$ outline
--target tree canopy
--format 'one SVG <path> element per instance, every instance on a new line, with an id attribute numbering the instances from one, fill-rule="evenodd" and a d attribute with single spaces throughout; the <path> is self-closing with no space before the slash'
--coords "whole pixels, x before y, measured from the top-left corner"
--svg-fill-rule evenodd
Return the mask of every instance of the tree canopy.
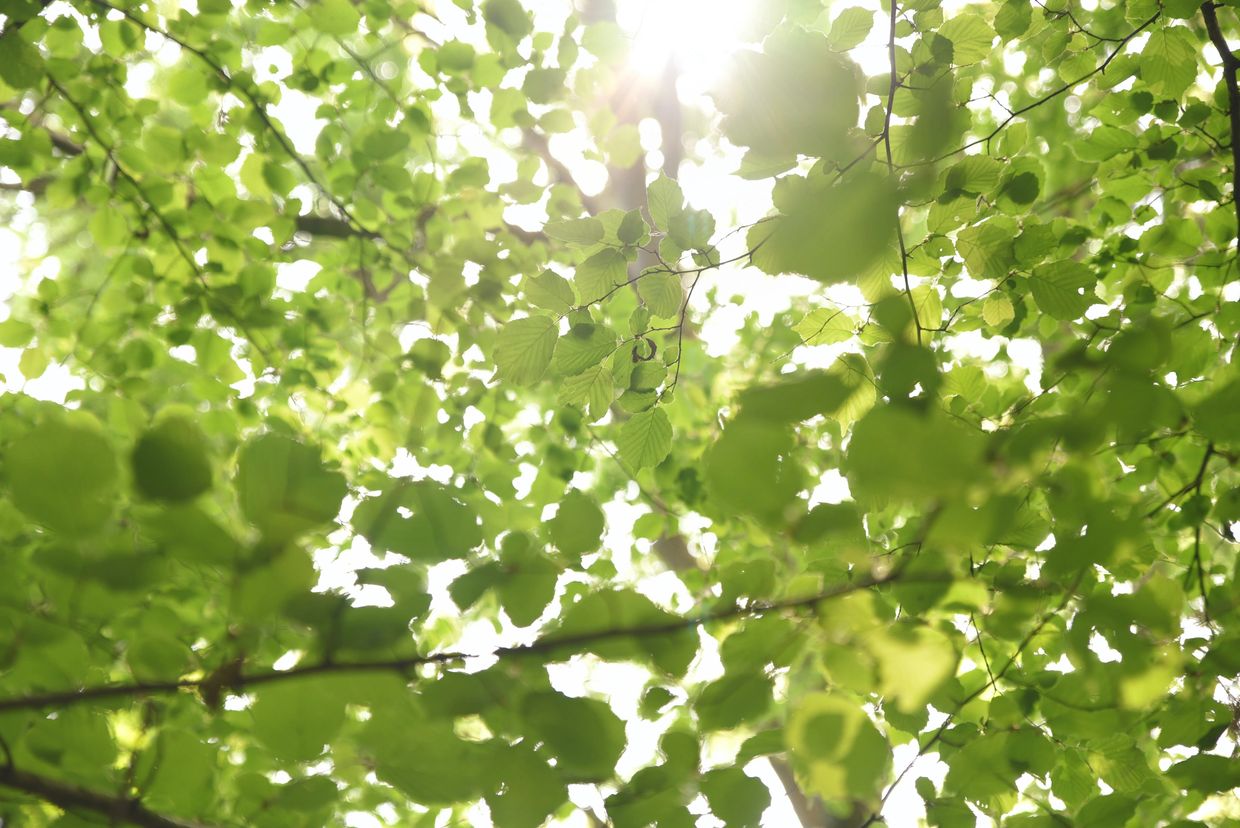
<path id="1" fill-rule="evenodd" d="M 0 336 L 8 391 L 0 399 L 0 823 L 6 826 L 617 826 L 895 825 L 1119 828 L 1239 825 L 1240 599 L 1234 526 L 1240 520 L 1237 223 L 1240 207 L 1240 2 L 752 0 L 709 98 L 677 93 L 681 65 L 638 65 L 631 0 L 196 0 L 0 0 L 0 247 L 11 264 Z M 756 202 L 715 197 L 688 179 L 723 158 Z"/>

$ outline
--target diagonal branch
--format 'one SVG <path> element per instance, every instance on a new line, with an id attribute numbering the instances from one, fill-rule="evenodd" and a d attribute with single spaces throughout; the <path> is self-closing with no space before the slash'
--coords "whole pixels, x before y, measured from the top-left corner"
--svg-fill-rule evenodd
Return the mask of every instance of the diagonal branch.
<path id="1" fill-rule="evenodd" d="M 888 50 L 890 79 L 882 135 L 889 174 L 893 176 L 895 171 L 890 131 L 896 91 L 901 83 L 897 72 L 896 49 L 897 26 L 899 11 L 896 0 L 890 0 L 891 8 L 889 22 Z M 917 344 L 922 345 L 923 331 L 917 306 L 912 294 L 908 268 L 908 254 L 903 232 L 900 206 L 898 201 L 894 207 L 895 215 L 895 228 L 900 252 L 904 289 L 915 325 Z"/>
<path id="2" fill-rule="evenodd" d="M 111 824 L 126 823 L 143 828 L 204 828 L 198 823 L 186 822 L 161 815 L 149 810 L 135 799 L 109 795 L 40 775 L 20 770 L 9 764 L 0 767 L 0 786 L 23 792 L 68 812 L 86 811 L 108 818 Z"/>
<path id="3" fill-rule="evenodd" d="M 989 680 L 960 700 L 939 727 L 924 742 L 920 742 L 918 751 L 897 775 L 895 779 L 882 795 L 878 805 L 859 828 L 866 828 L 882 819 L 882 811 L 888 800 L 920 758 L 930 751 L 939 741 L 953 723 L 957 714 L 966 706 L 992 688 L 997 688 L 997 682 L 1007 674 L 1034 640 L 1050 622 L 1064 610 L 1075 596 L 1088 568 L 1083 568 L 1066 590 L 1062 598 L 1054 608 L 1044 614 L 1019 642 L 1012 654 L 999 669 L 991 673 L 989 663 L 987 667 Z"/>
<path id="4" fill-rule="evenodd" d="M 406 672 L 421 666 L 450 664 L 478 658 L 515 658 L 550 654 L 565 648 L 580 647 L 632 637 L 643 638 L 682 633 L 714 622 L 761 616 L 775 612 L 812 610 L 825 601 L 897 581 L 916 582 L 943 582 L 942 576 L 919 576 L 911 578 L 896 570 L 883 575 L 865 575 L 853 581 L 831 587 L 815 594 L 776 601 L 734 605 L 701 615 L 652 624 L 599 630 L 570 635 L 549 635 L 526 645 L 500 647 L 485 653 L 442 652 L 416 656 L 345 663 L 330 661 L 294 667 L 283 671 L 269 670 L 246 674 L 235 664 L 225 665 L 224 670 L 202 678 L 151 682 L 119 683 L 0 700 L 0 712 L 61 707 L 87 702 L 174 694 L 183 690 L 235 690 L 315 675 L 368 672 Z"/>
<path id="5" fill-rule="evenodd" d="M 179 255 L 184 260 L 207 296 L 211 295 L 211 288 L 202 269 L 171 222 L 149 197 L 137 178 L 120 163 L 114 147 L 103 138 L 83 105 L 76 100 L 62 85 L 49 74 L 48 82 L 77 114 L 90 138 L 100 147 L 118 175 L 133 188 L 146 211 L 155 217 Z M 258 340 L 245 322 L 226 305 L 221 305 L 223 310 L 246 336 L 248 340 L 269 365 L 274 364 L 268 349 Z"/>
<path id="6" fill-rule="evenodd" d="M 1228 107 L 1231 132 L 1232 178 L 1233 191 L 1232 198 L 1237 220 L 1237 241 L 1240 246 L 1240 83 L 1237 78 L 1237 74 L 1240 69 L 1240 60 L 1230 48 L 1221 30 L 1213 0 L 1208 0 L 1200 6 L 1210 40 L 1219 54 L 1222 61 L 1223 75 L 1228 95 Z"/>
<path id="7" fill-rule="evenodd" d="M 1161 17 L 1161 12 L 1157 12 L 1122 38 L 1118 44 L 1096 68 L 1058 87 L 1037 100 L 1013 111 L 989 133 L 966 143 L 929 161 L 923 161 L 905 166 L 923 166 L 937 163 L 965 152 L 973 147 L 988 143 L 998 135 L 1017 118 L 1043 105 L 1074 88 L 1094 76 L 1104 72 L 1109 66 L 1123 51 L 1129 42 L 1154 23 Z"/>
<path id="8" fill-rule="evenodd" d="M 160 27 L 147 21 L 130 10 L 116 6 L 106 0 L 89 0 L 96 5 L 118 13 L 144 30 L 158 35 L 193 54 L 209 67 L 226 85 L 246 99 L 257 116 L 285 153 L 302 171 L 308 181 L 332 203 L 350 225 L 361 235 L 374 235 L 354 215 L 347 205 L 331 192 L 322 182 L 271 117 L 258 93 L 248 83 L 239 83 L 224 66 L 204 50 Z"/>

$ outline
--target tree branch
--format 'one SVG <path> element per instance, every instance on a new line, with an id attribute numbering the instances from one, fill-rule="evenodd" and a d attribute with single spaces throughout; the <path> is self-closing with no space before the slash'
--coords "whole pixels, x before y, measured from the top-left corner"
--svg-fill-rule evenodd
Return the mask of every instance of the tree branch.
<path id="1" fill-rule="evenodd" d="M 917 162 L 906 166 L 922 166 L 937 163 L 962 153 L 975 146 L 988 143 L 1007 127 L 1015 119 L 1067 92 L 1096 75 L 1104 72 L 1125 48 L 1130 41 L 1160 18 L 1162 12 L 1157 12 L 1120 40 L 1118 44 L 1096 68 L 1071 81 L 1065 83 L 1044 96 L 1023 107 L 1014 110 L 987 135 L 966 143 L 955 149 L 928 161 Z"/>
<path id="2" fill-rule="evenodd" d="M 120 163 L 114 147 L 104 139 L 84 107 L 59 83 L 49 74 L 48 83 L 69 105 L 77 114 L 90 138 L 100 147 L 118 175 L 132 187 L 141 203 L 137 205 L 141 211 L 143 207 L 156 219 L 180 256 L 186 263 L 205 293 L 210 295 L 211 288 L 202 269 L 186 246 L 179 233 L 168 218 L 148 195 L 137 178 Z M 227 305 L 222 305 L 222 310 L 246 337 L 253 347 L 270 365 L 274 363 L 268 348 L 253 334 L 246 322 Z"/>
<path id="3" fill-rule="evenodd" d="M 20 770 L 10 765 L 0 766 L 0 786 L 21 791 L 69 812 L 83 810 L 106 817 L 115 822 L 119 821 L 144 828 L 203 828 L 200 823 L 187 822 L 167 817 L 148 810 L 140 801 L 119 796 L 112 796 L 43 776 Z"/>
<path id="4" fill-rule="evenodd" d="M 1213 0 L 1208 0 L 1200 6 L 1210 40 L 1220 55 L 1222 62 L 1223 75 L 1228 95 L 1229 120 L 1231 129 L 1232 181 L 1233 189 L 1232 198 L 1237 220 L 1237 243 L 1240 247 L 1240 84 L 1237 79 L 1237 73 L 1240 68 L 1240 60 L 1230 48 L 1221 30 Z"/>
<path id="5" fill-rule="evenodd" d="M 302 171 L 309 182 L 332 203 L 345 219 L 361 234 L 371 233 L 353 214 L 346 204 L 332 193 L 319 179 L 282 130 L 276 125 L 259 96 L 248 84 L 238 83 L 225 67 L 203 49 L 195 46 L 166 30 L 145 20 L 128 9 L 116 6 L 106 0 L 89 0 L 96 5 L 118 13 L 144 30 L 160 36 L 193 54 L 211 69 L 226 85 L 248 101 L 256 115 L 284 152 Z M 374 233 L 372 237 L 379 238 L 379 234 Z"/>
<path id="6" fill-rule="evenodd" d="M 500 647 L 485 653 L 442 652 L 416 656 L 345 663 L 330 661 L 294 667 L 283 671 L 269 670 L 246 674 L 231 663 L 222 670 L 202 678 L 164 681 L 109 684 L 0 700 L 0 712 L 61 707 L 85 702 L 172 694 L 187 689 L 210 690 L 228 689 L 234 691 L 291 679 L 326 674 L 369 672 L 405 672 L 421 666 L 440 665 L 480 658 L 513 658 L 548 654 L 567 647 L 579 647 L 631 637 L 641 638 L 679 633 L 719 621 L 761 616 L 769 613 L 813 609 L 822 602 L 867 589 L 910 579 L 897 570 L 883 575 L 865 575 L 852 582 L 834 586 L 816 594 L 777 601 L 735 605 L 701 615 L 654 624 L 608 629 L 563 636 L 550 635 L 527 645 Z M 945 578 L 917 576 L 912 582 L 942 582 Z"/>
<path id="7" fill-rule="evenodd" d="M 889 174 L 894 176 L 894 165 L 890 129 L 894 106 L 894 98 L 900 82 L 897 72 L 896 51 L 896 32 L 899 13 L 897 0 L 890 0 L 890 9 L 888 47 L 890 79 L 882 134 Z M 898 201 L 894 207 L 895 215 L 895 228 L 900 252 L 904 289 L 913 318 L 918 346 L 922 345 L 923 331 L 917 306 L 911 291 L 908 267 L 908 254 L 902 229 L 900 205 Z"/>
<path id="8" fill-rule="evenodd" d="M 1012 654 L 996 672 L 989 673 L 989 680 L 978 688 L 961 699 L 948 714 L 946 718 L 927 740 L 919 743 L 919 748 L 916 754 L 897 775 L 895 779 L 882 795 L 878 805 L 858 828 L 866 828 L 882 819 L 882 810 L 891 795 L 919 760 L 939 741 L 955 720 L 955 716 L 967 705 L 991 688 L 1010 671 L 1025 650 L 1052 619 L 1065 609 L 1075 595 L 1088 569 L 1083 567 L 1077 576 L 1068 587 L 1059 603 L 1051 610 L 1045 613 L 1020 641 Z"/>

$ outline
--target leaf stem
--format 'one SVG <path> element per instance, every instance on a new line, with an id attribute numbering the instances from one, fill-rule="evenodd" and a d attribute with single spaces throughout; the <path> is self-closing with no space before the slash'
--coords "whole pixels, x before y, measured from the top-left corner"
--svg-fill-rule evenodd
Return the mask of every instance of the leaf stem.
<path id="1" fill-rule="evenodd" d="M 896 31 L 899 12 L 896 0 L 890 0 L 891 8 L 889 22 L 888 50 L 890 78 L 882 136 L 889 174 L 894 177 L 895 169 L 890 134 L 891 121 L 894 107 L 894 96 L 900 84 L 896 62 Z M 908 254 L 902 229 L 900 204 L 898 200 L 895 205 L 895 228 L 901 259 L 904 290 L 914 321 L 918 346 L 922 344 L 923 336 L 923 329 L 916 304 L 912 294 L 908 269 Z"/>

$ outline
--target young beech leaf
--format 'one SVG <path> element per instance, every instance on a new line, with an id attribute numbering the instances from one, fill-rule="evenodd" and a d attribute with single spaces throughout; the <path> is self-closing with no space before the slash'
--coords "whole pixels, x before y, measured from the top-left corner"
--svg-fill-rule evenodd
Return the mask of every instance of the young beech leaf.
<path id="1" fill-rule="evenodd" d="M 854 427 L 844 467 L 854 497 L 867 501 L 887 499 L 904 500 L 921 500 L 957 494 L 986 475 L 982 457 L 985 441 L 980 433 L 973 432 L 942 415 L 920 413 L 906 407 L 880 406 L 870 411 Z"/>
<path id="2" fill-rule="evenodd" d="M 1097 279 L 1087 266 L 1075 261 L 1063 261 L 1038 266 L 1034 269 L 1029 281 L 1030 289 L 1035 301 L 1043 311 L 1056 319 L 1070 321 L 1079 318 L 1095 301 L 1094 285 Z"/>
<path id="3" fill-rule="evenodd" d="M 605 416 L 614 398 L 613 370 L 606 364 L 600 364 L 587 369 L 575 375 L 564 378 L 560 383 L 559 398 L 561 402 L 578 406 L 586 411 L 591 422 L 597 421 Z"/>
<path id="4" fill-rule="evenodd" d="M 656 228 L 665 232 L 670 229 L 670 220 L 681 213 L 684 208 L 684 196 L 678 183 L 661 173 L 647 187 L 647 205 L 650 216 Z"/>
<path id="5" fill-rule="evenodd" d="M 846 51 L 860 44 L 865 39 L 872 29 L 874 20 L 874 14 L 872 10 L 859 7 L 851 7 L 845 9 L 838 14 L 832 22 L 828 34 L 828 41 L 832 49 L 836 51 Z"/>
<path id="6" fill-rule="evenodd" d="M 1014 318 L 1014 308 L 1011 300 L 1006 294 L 997 292 L 987 297 L 982 303 L 982 315 L 987 324 L 996 327 L 1002 327 Z"/>
<path id="7" fill-rule="evenodd" d="M 565 495 L 555 516 L 548 525 L 552 540 L 561 551 L 567 554 L 576 556 L 597 550 L 605 524 L 603 513 L 594 498 L 578 490 L 572 490 Z"/>
<path id="8" fill-rule="evenodd" d="M 807 790 L 828 799 L 855 799 L 870 801 L 880 793 L 889 773 L 892 762 L 891 750 L 886 740 L 870 720 L 861 705 L 841 695 L 821 693 L 803 697 L 792 710 L 785 729 L 787 746 Z"/>
<path id="9" fill-rule="evenodd" d="M 588 258 L 577 266 L 574 280 L 580 304 L 584 305 L 596 302 L 615 293 L 618 287 L 624 285 L 627 280 L 628 264 L 623 254 L 614 248 L 605 248 Z"/>
<path id="10" fill-rule="evenodd" d="M 397 553 L 418 561 L 432 563 L 463 557 L 483 540 L 474 511 L 457 497 L 453 490 L 429 480 L 416 481 L 401 480 L 391 482 L 385 491 L 360 503 L 353 512 L 352 525 L 377 548 Z"/>
<path id="11" fill-rule="evenodd" d="M 542 741 L 557 760 L 557 766 L 570 782 L 602 782 L 615 774 L 615 764 L 626 744 L 624 724 L 605 702 L 593 699 L 568 697 L 554 692 L 531 693 L 520 703 L 520 716 L 538 740 Z"/>
<path id="12" fill-rule="evenodd" d="M 796 497 L 804 482 L 803 475 L 792 453 L 795 443 L 791 429 L 784 421 L 744 413 L 728 424 L 719 440 L 708 450 L 705 459 L 705 475 L 709 491 L 720 506 L 744 514 L 753 515 L 767 524 L 778 525 L 785 521 Z"/>
<path id="13" fill-rule="evenodd" d="M 597 243 L 603 239 L 604 229 L 602 222 L 595 218 L 582 218 L 548 222 L 544 227 L 544 232 L 552 238 L 561 241 L 582 245 L 589 245 Z"/>
<path id="14" fill-rule="evenodd" d="M 670 318 L 677 316 L 681 309 L 683 294 L 680 276 L 676 274 L 656 271 L 652 271 L 642 275 L 638 283 L 638 290 L 646 306 L 654 317 Z"/>
<path id="15" fill-rule="evenodd" d="M 518 385 L 531 385 L 542 377 L 551 363 L 559 332 L 556 320 L 547 316 L 532 316 L 509 322 L 500 333 L 493 355 L 500 379 Z"/>
<path id="16" fill-rule="evenodd" d="M 135 485 L 140 493 L 149 499 L 176 502 L 189 501 L 211 488 L 212 476 L 211 464 L 206 451 L 207 437 L 198 425 L 183 412 L 173 412 L 163 417 L 140 437 L 133 450 L 131 457 Z"/>
<path id="17" fill-rule="evenodd" d="M 242 512 L 250 522 L 260 530 L 268 540 L 281 542 L 331 523 L 336 517 L 347 488 L 343 474 L 325 469 L 319 451 L 284 435 L 269 433 L 254 438 L 244 445 L 239 455 L 236 484 Z"/>
<path id="18" fill-rule="evenodd" d="M 258 691 L 256 700 L 249 713 L 253 717 L 255 736 L 279 758 L 296 762 L 307 761 L 319 756 L 344 724 L 346 698 L 335 683 L 322 679 L 305 679 L 297 681 L 271 685 Z"/>
<path id="19" fill-rule="evenodd" d="M 8 446 L 4 457 L 10 495 L 14 504 L 30 518 L 56 532 L 72 537 L 83 537 L 100 529 L 112 515 L 118 491 L 119 468 L 113 448 L 102 430 L 86 416 L 51 419 L 29 431 Z"/>
<path id="20" fill-rule="evenodd" d="M 665 459 L 670 451 L 672 443 L 672 428 L 666 413 L 657 407 L 636 414 L 624 423 L 616 440 L 617 447 L 622 458 L 635 469 L 657 465 Z"/>

